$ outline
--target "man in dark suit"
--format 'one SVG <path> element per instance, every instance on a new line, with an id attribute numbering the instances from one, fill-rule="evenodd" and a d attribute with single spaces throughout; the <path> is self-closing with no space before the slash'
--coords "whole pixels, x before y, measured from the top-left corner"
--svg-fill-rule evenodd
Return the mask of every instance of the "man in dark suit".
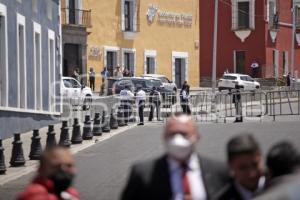
<path id="1" fill-rule="evenodd" d="M 249 134 L 242 134 L 232 138 L 227 145 L 227 153 L 228 161 L 232 176 L 232 180 L 221 190 L 217 196 L 217 200 L 248 200 L 253 199 L 254 196 L 261 192 L 264 187 L 265 183 L 264 171 L 262 155 L 260 149 L 258 142 Z"/>
<path id="2" fill-rule="evenodd" d="M 169 118 L 164 129 L 163 136 L 164 145 L 167 153 L 159 158 L 136 164 L 132 167 L 127 184 L 122 194 L 121 199 L 124 200 L 169 200 L 173 199 L 177 200 L 196 200 L 215 199 L 214 195 L 218 193 L 221 188 L 223 188 L 228 180 L 228 174 L 225 165 L 198 155 L 196 152 L 196 145 L 200 138 L 196 125 L 189 116 L 182 114 L 177 114 Z"/>

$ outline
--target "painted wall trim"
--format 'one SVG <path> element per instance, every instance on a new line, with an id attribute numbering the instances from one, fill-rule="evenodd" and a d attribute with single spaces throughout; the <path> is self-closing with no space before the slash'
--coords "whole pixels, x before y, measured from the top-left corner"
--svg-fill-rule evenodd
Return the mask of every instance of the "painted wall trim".
<path id="1" fill-rule="evenodd" d="M 5 52 L 5 57 L 4 55 L 5 61 L 4 60 L 5 66 L 4 65 L 5 70 L 5 80 L 1 80 L 6 84 L 5 87 L 5 92 L 4 90 L 5 96 L 5 101 L 4 103 L 0 102 L 6 107 L 8 106 L 8 99 L 9 93 L 8 95 L 9 87 L 8 89 L 9 84 L 8 67 L 8 38 L 7 21 L 7 7 L 3 4 L 0 3 L 0 15 L 4 17 L 5 23 L 4 29 L 5 27 L 4 33 L 4 37 L 5 43 L 4 43 L 6 51 Z M 1 95 L 3 95 L 2 93 Z M 2 96 L 1 97 L 2 99 Z"/>
<path id="2" fill-rule="evenodd" d="M 54 105 L 53 107 L 53 99 L 56 99 L 55 86 L 55 65 L 55 33 L 53 30 L 49 29 L 48 30 L 48 66 L 49 90 L 49 111 L 53 111 L 55 107 Z M 50 51 L 52 51 L 53 55 L 52 66 L 51 65 L 51 56 Z M 51 40 L 53 43 L 53 49 L 51 49 Z M 54 83 L 50 83 L 53 79 Z"/>
<path id="3" fill-rule="evenodd" d="M 27 107 L 27 71 L 26 62 L 27 64 L 26 55 L 26 49 L 27 51 L 26 44 L 26 23 L 25 16 L 21 15 L 22 14 L 17 13 L 17 70 L 18 68 L 17 73 L 18 81 L 17 79 L 18 84 L 17 97 L 18 101 L 17 106 L 18 107 L 22 106 L 20 104 L 21 99 L 20 90 L 21 83 L 20 82 L 20 57 L 19 53 L 20 47 L 19 28 L 19 25 L 23 26 L 23 30 L 24 34 L 23 33 L 24 41 L 24 59 L 24 82 L 24 91 L 25 97 L 24 102 L 25 110 Z"/>
<path id="4" fill-rule="evenodd" d="M 34 29 L 33 33 L 33 37 L 34 59 L 34 95 L 35 99 L 34 104 L 34 109 L 37 110 L 37 79 L 36 81 L 37 75 L 37 69 L 36 56 L 37 58 L 36 51 L 36 47 L 35 43 L 36 39 L 36 34 L 39 34 L 39 49 L 40 47 L 39 55 L 40 59 L 39 60 L 40 64 L 39 62 L 40 70 L 40 75 L 39 73 L 40 79 L 39 83 L 40 85 L 40 89 L 39 93 L 42 94 L 42 56 L 41 39 L 42 38 L 41 31 L 41 25 L 35 22 L 33 22 L 33 29 Z M 42 108 L 42 100 L 43 95 L 41 95 L 39 104 L 40 106 L 40 111 Z"/>

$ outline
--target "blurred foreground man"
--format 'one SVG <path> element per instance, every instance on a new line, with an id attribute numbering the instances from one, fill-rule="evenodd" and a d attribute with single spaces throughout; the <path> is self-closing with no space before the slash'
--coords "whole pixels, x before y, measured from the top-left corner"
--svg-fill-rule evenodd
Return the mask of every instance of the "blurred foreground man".
<path id="1" fill-rule="evenodd" d="M 222 200 L 250 200 L 264 188 L 265 182 L 263 162 L 261 151 L 259 145 L 255 139 L 249 134 L 242 134 L 235 137 L 230 140 L 227 146 L 227 150 L 228 162 L 231 172 L 232 177 L 232 181 L 227 185 L 219 195 L 217 199 Z"/>
<path id="2" fill-rule="evenodd" d="M 136 164 L 132 168 L 128 181 L 121 198 L 123 200 L 198 200 L 215 199 L 214 196 L 225 184 L 228 180 L 228 177 L 226 167 L 220 163 L 205 158 L 196 153 L 196 145 L 200 138 L 196 125 L 188 115 L 178 114 L 177 115 L 170 117 L 167 122 L 162 137 L 164 145 L 166 149 L 166 154 L 158 158 Z"/>
<path id="3" fill-rule="evenodd" d="M 73 179 L 75 175 L 74 159 L 71 153 L 68 149 L 61 147 L 54 147 L 45 151 L 42 156 L 39 167 L 37 176 L 30 185 L 26 188 L 24 192 L 19 195 L 18 200 L 79 200 L 79 194 L 76 189 L 71 187 Z"/>

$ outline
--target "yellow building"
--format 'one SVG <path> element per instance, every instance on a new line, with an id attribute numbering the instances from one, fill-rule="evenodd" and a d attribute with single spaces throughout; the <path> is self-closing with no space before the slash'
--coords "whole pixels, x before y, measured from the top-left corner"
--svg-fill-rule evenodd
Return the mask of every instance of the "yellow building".
<path id="1" fill-rule="evenodd" d="M 180 86 L 186 79 L 191 86 L 199 86 L 199 0 L 83 0 L 83 9 L 91 9 L 92 28 L 88 29 L 89 34 L 87 41 L 87 68 L 93 67 L 98 75 L 106 66 L 111 75 L 117 65 L 129 69 L 134 76 L 138 76 L 147 73 L 153 73 L 166 75 L 172 81 Z M 101 78 L 96 78 L 96 86 L 99 90 L 101 83 Z"/>

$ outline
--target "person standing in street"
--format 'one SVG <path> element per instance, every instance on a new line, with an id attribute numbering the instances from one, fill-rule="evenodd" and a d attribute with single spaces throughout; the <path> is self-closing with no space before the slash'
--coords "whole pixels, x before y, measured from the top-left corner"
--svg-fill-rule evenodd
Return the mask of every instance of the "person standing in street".
<path id="1" fill-rule="evenodd" d="M 182 88 L 180 92 L 180 95 L 181 105 L 183 113 L 190 115 L 191 113 L 191 111 L 189 105 L 189 85 L 187 84 L 183 84 Z"/>
<path id="2" fill-rule="evenodd" d="M 129 85 L 125 85 L 124 89 L 120 91 L 121 105 L 123 109 L 124 117 L 125 121 L 124 119 L 126 125 L 128 124 L 129 118 L 131 111 L 131 101 L 134 96 L 134 95 L 130 90 L 130 89 Z"/>
<path id="3" fill-rule="evenodd" d="M 141 85 L 137 85 L 137 90 L 138 90 L 136 94 L 136 101 L 138 108 L 138 112 L 140 121 L 138 125 L 144 125 L 144 111 L 146 99 L 146 94 L 144 90 L 143 90 Z"/>
<path id="4" fill-rule="evenodd" d="M 253 78 L 258 78 L 259 64 L 256 60 L 253 60 L 252 65 L 251 63 L 252 74 Z"/>
<path id="5" fill-rule="evenodd" d="M 158 92 L 156 87 L 153 87 L 149 95 L 151 96 L 149 98 L 150 108 L 149 121 L 152 121 L 154 116 L 154 110 L 156 110 L 156 114 L 158 122 L 159 121 L 161 121 L 160 116 L 160 110 L 161 100 L 161 96 L 159 90 Z"/>
<path id="6" fill-rule="evenodd" d="M 93 92 L 95 89 L 95 73 L 93 67 L 91 67 L 89 73 L 89 78 L 90 86 Z"/>
<path id="7" fill-rule="evenodd" d="M 105 93 L 105 88 L 107 84 L 107 79 L 110 75 L 109 72 L 106 67 L 104 67 L 101 73 L 102 81 L 102 82 L 101 88 L 100 95 L 104 95 Z"/>
<path id="8" fill-rule="evenodd" d="M 204 157 L 198 154 L 196 149 L 198 143 L 201 138 L 197 126 L 189 115 L 178 113 L 168 118 L 161 137 L 166 151 L 167 152 L 157 158 L 137 163 L 132 166 L 126 185 L 121 196 L 121 200 L 208 200 L 214 199 L 215 195 L 225 186 L 229 179 L 228 171 L 225 164 Z"/>
<path id="9" fill-rule="evenodd" d="M 291 85 L 291 76 L 289 72 L 286 77 L 286 84 L 289 89 Z"/>
<path id="10" fill-rule="evenodd" d="M 123 71 L 123 77 L 130 77 L 131 75 L 128 69 L 126 67 Z"/>
<path id="11" fill-rule="evenodd" d="M 39 167 L 37 175 L 30 185 L 26 187 L 25 191 L 24 191 L 18 195 L 17 200 L 59 200 L 66 199 L 79 200 L 79 194 L 77 190 L 72 187 L 72 183 L 75 176 L 75 163 L 74 158 L 71 153 L 69 149 L 64 147 L 56 146 L 48 149 L 44 152 L 41 158 Z"/>

